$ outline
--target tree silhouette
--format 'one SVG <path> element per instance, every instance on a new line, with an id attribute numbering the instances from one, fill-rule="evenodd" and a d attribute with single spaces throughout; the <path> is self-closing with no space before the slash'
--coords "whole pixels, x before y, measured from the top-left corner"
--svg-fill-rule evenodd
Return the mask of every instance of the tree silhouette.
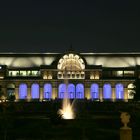
<path id="1" fill-rule="evenodd" d="M 140 100 L 140 79 L 136 79 L 134 83 L 133 82 L 134 86 L 134 90 L 136 94 L 135 94 L 134 98 L 136 101 Z"/>

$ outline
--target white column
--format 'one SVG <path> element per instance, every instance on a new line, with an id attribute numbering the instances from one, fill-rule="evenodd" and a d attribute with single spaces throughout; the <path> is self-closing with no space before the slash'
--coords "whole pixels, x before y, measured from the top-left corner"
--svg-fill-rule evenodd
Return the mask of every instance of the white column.
<path id="1" fill-rule="evenodd" d="M 101 86 L 99 89 L 99 99 L 102 103 L 103 101 L 103 88 Z"/>
<path id="2" fill-rule="evenodd" d="M 39 98 L 41 102 L 42 101 L 44 97 L 43 96 L 43 87 L 40 87 L 40 94 L 39 92 L 40 96 Z"/>
<path id="3" fill-rule="evenodd" d="M 124 101 L 127 102 L 128 102 L 128 90 L 125 86 L 124 91 Z"/>
<path id="4" fill-rule="evenodd" d="M 27 95 L 27 100 L 30 101 L 31 99 L 31 88 L 28 84 Z"/>
<path id="5" fill-rule="evenodd" d="M 115 87 L 113 87 L 112 90 L 112 101 L 114 102 L 116 99 Z"/>
<path id="6" fill-rule="evenodd" d="M 91 99 L 90 92 L 90 88 L 85 88 L 85 98 L 87 99 Z"/>
<path id="7" fill-rule="evenodd" d="M 19 88 L 17 86 L 15 89 L 15 99 L 18 100 L 19 100 Z"/>
<path id="8" fill-rule="evenodd" d="M 58 98 L 58 92 L 57 94 L 58 91 L 56 87 L 52 87 L 52 99 L 54 99 Z"/>

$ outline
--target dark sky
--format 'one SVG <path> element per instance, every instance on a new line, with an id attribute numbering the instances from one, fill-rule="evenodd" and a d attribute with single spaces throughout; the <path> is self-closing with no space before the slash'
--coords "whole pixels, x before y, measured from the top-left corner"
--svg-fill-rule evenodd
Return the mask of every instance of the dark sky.
<path id="1" fill-rule="evenodd" d="M 3 2 L 0 2 L 0 52 L 64 52 L 69 49 L 71 43 L 75 51 L 82 52 L 140 52 L 140 10 L 138 1 L 132 0 L 131 1 L 127 0 L 83 0 L 79 1 L 73 0 L 35 0 L 20 0 L 16 1 L 12 0 L 3 0 Z"/>

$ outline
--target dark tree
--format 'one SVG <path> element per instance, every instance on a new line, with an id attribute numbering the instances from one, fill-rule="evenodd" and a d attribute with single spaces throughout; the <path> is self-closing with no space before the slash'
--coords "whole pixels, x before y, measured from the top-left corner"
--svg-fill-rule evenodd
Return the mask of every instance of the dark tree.
<path id="1" fill-rule="evenodd" d="M 134 83 L 135 87 L 134 88 L 135 94 L 134 98 L 136 101 L 140 100 L 140 79 L 136 79 Z"/>

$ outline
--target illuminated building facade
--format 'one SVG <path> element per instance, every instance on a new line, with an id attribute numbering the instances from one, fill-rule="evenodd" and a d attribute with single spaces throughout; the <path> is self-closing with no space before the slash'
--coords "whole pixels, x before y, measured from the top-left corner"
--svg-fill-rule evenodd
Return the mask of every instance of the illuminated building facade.
<path id="1" fill-rule="evenodd" d="M 127 101 L 134 98 L 133 89 L 134 87 L 133 82 L 138 78 L 140 78 L 140 54 L 133 53 L 129 54 L 123 53 L 116 54 L 100 53 L 82 53 L 78 54 L 74 52 L 69 52 L 64 54 L 56 53 L 49 53 L 35 54 L 37 53 L 27 54 L 29 53 L 24 54 L 4 53 L 0 54 L 0 92 L 4 94 L 0 99 L 8 98 L 14 95 L 17 102 L 21 100 L 30 101 L 36 101 L 60 99 L 64 98 L 64 93 L 67 92 L 70 99 L 88 99 L 98 101 L 104 101 L 108 100 L 113 101 L 120 100 Z M 68 79 L 68 83 L 64 81 L 67 81 L 64 79 Z"/>

